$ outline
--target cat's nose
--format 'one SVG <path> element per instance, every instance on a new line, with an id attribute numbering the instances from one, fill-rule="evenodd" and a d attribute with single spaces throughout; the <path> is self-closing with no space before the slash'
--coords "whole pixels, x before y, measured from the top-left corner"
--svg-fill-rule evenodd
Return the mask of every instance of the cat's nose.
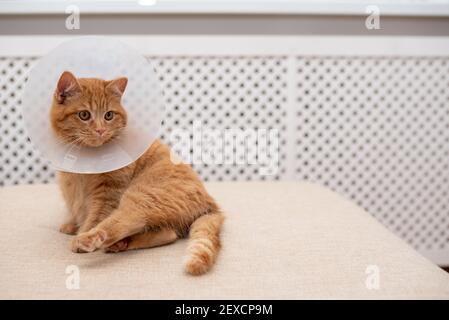
<path id="1" fill-rule="evenodd" d="M 97 128 L 99 129 L 95 129 L 95 130 L 99 136 L 102 136 L 106 130 L 103 128 Z"/>

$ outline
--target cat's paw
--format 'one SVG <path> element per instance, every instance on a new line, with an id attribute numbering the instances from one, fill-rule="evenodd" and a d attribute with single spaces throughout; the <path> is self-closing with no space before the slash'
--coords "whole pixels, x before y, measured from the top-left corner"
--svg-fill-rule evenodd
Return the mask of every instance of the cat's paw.
<path id="1" fill-rule="evenodd" d="M 105 249 L 104 251 L 107 253 L 116 253 L 120 252 L 125 251 L 128 249 L 129 239 L 128 237 L 117 242 L 106 248 Z"/>
<path id="2" fill-rule="evenodd" d="M 70 235 L 74 235 L 76 234 L 78 230 L 78 226 L 76 224 L 72 223 L 65 223 L 61 225 L 59 231 L 62 233 Z"/>
<path id="3" fill-rule="evenodd" d="M 72 248 L 71 248 L 73 252 L 78 253 L 92 252 L 101 247 L 105 241 L 107 237 L 106 231 L 100 230 L 96 230 L 94 229 L 88 232 L 82 233 L 75 237 L 72 242 Z"/>

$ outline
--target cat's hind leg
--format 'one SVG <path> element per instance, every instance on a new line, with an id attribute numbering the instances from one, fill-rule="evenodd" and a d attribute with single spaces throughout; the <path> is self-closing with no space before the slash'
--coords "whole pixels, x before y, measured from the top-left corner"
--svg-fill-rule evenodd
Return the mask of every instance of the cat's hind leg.
<path id="1" fill-rule="evenodd" d="M 174 197 L 166 190 L 154 187 L 148 187 L 140 181 L 136 181 L 135 187 L 128 190 L 122 197 L 118 208 L 96 226 L 87 232 L 79 233 L 74 239 L 72 243 L 72 252 L 91 252 L 97 249 L 104 249 L 125 238 L 142 232 L 147 228 L 158 228 L 165 225 L 176 227 L 181 223 L 186 226 L 190 223 L 189 219 L 180 219 L 180 216 L 186 212 L 186 200 L 187 194 L 183 193 L 178 197 Z M 200 202 L 196 207 L 191 206 L 190 211 L 197 212 L 205 211 Z M 192 213 L 188 218 L 193 219 Z"/>
<path id="2" fill-rule="evenodd" d="M 172 230 L 168 229 L 163 229 L 156 231 L 149 231 L 131 236 L 121 240 L 115 243 L 109 247 L 105 248 L 105 252 L 114 253 L 129 250 L 137 249 L 150 248 L 165 245 L 172 243 L 176 241 L 178 237 L 176 233 Z"/>

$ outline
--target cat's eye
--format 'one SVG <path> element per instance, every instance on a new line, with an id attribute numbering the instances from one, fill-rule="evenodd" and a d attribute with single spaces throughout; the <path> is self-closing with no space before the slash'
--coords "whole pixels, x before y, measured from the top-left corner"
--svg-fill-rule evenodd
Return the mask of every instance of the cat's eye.
<path id="1" fill-rule="evenodd" d="M 78 114 L 79 118 L 84 121 L 86 121 L 90 119 L 91 115 L 89 111 L 85 110 L 78 112 Z"/>
<path id="2" fill-rule="evenodd" d="M 113 111 L 109 111 L 104 114 L 104 119 L 108 121 L 112 120 L 114 116 L 114 112 Z"/>

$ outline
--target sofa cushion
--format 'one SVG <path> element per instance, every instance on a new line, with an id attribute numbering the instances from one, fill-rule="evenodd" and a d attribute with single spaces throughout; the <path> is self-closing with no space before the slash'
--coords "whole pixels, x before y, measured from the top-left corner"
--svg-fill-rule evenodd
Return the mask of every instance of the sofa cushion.
<path id="1" fill-rule="evenodd" d="M 65 207 L 56 185 L 15 186 L 0 189 L 0 256 L 0 298 L 65 299 L 119 298 L 127 299 L 226 299 L 375 298 L 449 298 L 449 275 L 420 255 L 386 229 L 366 212 L 341 196 L 320 186 L 307 183 L 271 182 L 231 182 L 227 183 L 208 183 L 207 188 L 223 208 L 227 217 L 222 234 L 223 248 L 216 265 L 208 274 L 197 277 L 184 274 L 183 263 L 187 242 L 183 240 L 163 247 L 112 254 L 97 252 L 86 254 L 74 254 L 69 250 L 70 236 L 59 233 L 58 229 L 65 216 Z M 79 269 L 79 289 L 71 282 L 77 275 Z"/>

